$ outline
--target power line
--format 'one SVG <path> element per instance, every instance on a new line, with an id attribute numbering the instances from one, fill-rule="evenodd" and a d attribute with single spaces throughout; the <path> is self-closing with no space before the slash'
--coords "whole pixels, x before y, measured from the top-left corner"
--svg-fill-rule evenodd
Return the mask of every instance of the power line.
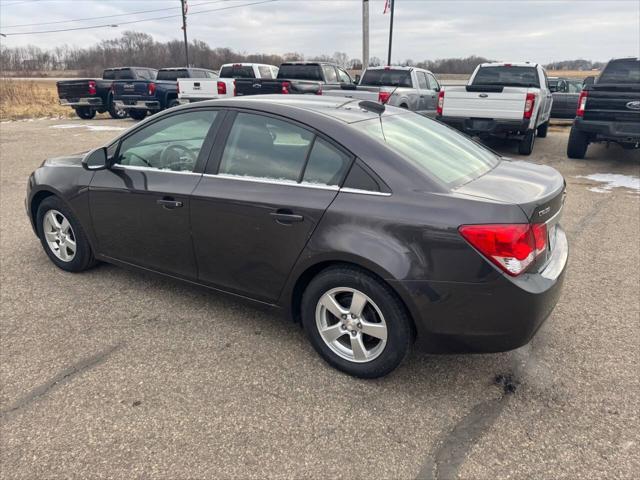
<path id="1" fill-rule="evenodd" d="M 29 35 L 51 33 L 56 33 L 72 31 L 85 30 L 109 27 L 118 27 L 124 25 L 164 19 L 181 17 L 182 13 L 175 15 L 170 15 L 123 22 L 118 22 L 118 24 L 104 24 L 91 26 L 62 29 L 50 30 L 31 32 L 21 32 L 5 33 L 1 36 L 8 36 Z M 249 3 L 213 9 L 203 10 L 195 12 L 192 12 L 188 15 L 194 15 L 225 10 L 275 2 L 280 0 L 262 0 Z"/>
<path id="2" fill-rule="evenodd" d="M 171 10 L 176 10 L 182 8 L 178 6 L 179 7 L 168 7 L 156 9 L 130 12 L 125 13 L 101 16 L 56 21 L 39 23 L 23 24 L 0 26 L 0 28 L 4 29 L 21 27 L 40 26 L 74 22 L 90 20 L 94 20 L 118 17 L 132 15 L 148 13 Z M 213 0 L 191 5 L 191 7 L 195 7 L 208 4 L 225 2 L 233 0 Z"/>

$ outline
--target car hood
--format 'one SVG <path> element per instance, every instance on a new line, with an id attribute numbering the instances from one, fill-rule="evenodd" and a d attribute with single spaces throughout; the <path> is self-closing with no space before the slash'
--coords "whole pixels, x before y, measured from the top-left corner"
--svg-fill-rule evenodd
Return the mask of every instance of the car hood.
<path id="1" fill-rule="evenodd" d="M 74 154 L 65 156 L 49 158 L 44 161 L 43 166 L 81 166 L 82 160 L 87 152 L 82 152 Z"/>
<path id="2" fill-rule="evenodd" d="M 553 216 L 561 209 L 564 200 L 565 182 L 561 174 L 553 168 L 522 161 L 503 160 L 492 170 L 472 181 L 455 189 L 457 193 L 504 203 L 518 204 L 531 222 L 545 221 Z"/>

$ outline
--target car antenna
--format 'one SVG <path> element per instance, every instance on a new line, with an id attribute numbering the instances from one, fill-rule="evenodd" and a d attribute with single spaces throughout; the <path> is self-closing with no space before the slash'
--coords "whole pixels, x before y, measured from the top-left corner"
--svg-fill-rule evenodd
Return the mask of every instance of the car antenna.
<path id="1" fill-rule="evenodd" d="M 363 100 L 358 103 L 359 107 L 365 110 L 370 111 L 376 113 L 381 116 L 386 109 L 385 104 L 378 102 Z M 387 99 L 391 99 L 395 92 L 399 88 L 398 84 L 392 91 Z"/>

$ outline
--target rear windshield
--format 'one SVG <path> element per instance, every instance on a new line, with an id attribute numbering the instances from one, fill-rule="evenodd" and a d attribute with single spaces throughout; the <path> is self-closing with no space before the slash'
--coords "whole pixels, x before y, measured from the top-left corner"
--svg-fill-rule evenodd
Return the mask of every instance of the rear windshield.
<path id="1" fill-rule="evenodd" d="M 223 66 L 220 72 L 219 76 L 225 78 L 255 78 L 254 69 L 250 66 L 235 65 L 233 66 Z"/>
<path id="2" fill-rule="evenodd" d="M 105 70 L 103 74 L 103 79 L 108 80 L 121 80 L 119 79 L 125 80 L 134 79 L 134 75 L 132 69 L 123 69 L 121 70 Z"/>
<path id="3" fill-rule="evenodd" d="M 190 73 L 185 69 L 181 69 L 177 70 L 159 70 L 157 76 L 156 80 L 163 80 L 174 81 L 180 78 L 188 78 Z"/>
<path id="4" fill-rule="evenodd" d="M 280 66 L 277 77 L 279 79 L 293 79 L 304 80 L 323 81 L 320 65 L 288 65 L 284 64 Z"/>
<path id="5" fill-rule="evenodd" d="M 522 87 L 540 87 L 537 71 L 535 67 L 509 66 L 496 66 L 494 67 L 481 67 L 477 73 L 473 80 L 472 85 L 492 85 Z"/>
<path id="6" fill-rule="evenodd" d="M 494 168 L 500 162 L 497 155 L 450 128 L 433 120 L 414 114 L 404 114 L 400 115 L 386 116 L 351 124 L 356 128 L 376 139 L 385 143 L 419 169 L 450 187 L 458 186 L 474 179 Z"/>
<path id="7" fill-rule="evenodd" d="M 360 85 L 365 86 L 377 86 L 408 87 L 412 86 L 410 70 L 377 69 L 375 70 L 366 70 L 360 82 Z"/>
<path id="8" fill-rule="evenodd" d="M 626 60 L 613 61 L 608 64 L 598 79 L 598 83 L 632 83 L 636 84 L 640 83 L 640 60 L 630 59 Z"/>

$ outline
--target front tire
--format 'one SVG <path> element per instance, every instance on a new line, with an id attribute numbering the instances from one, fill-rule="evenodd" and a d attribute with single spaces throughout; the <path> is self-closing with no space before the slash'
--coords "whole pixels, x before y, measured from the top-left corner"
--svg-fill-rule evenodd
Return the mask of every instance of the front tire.
<path id="1" fill-rule="evenodd" d="M 413 336 L 411 321 L 403 305 L 389 286 L 364 270 L 348 266 L 326 268 L 310 282 L 303 295 L 301 308 L 303 327 L 312 345 L 325 361 L 335 368 L 356 377 L 365 378 L 377 378 L 386 375 L 399 366 L 408 354 Z"/>
<path id="2" fill-rule="evenodd" d="M 574 159 L 584 159 L 586 154 L 589 143 L 589 138 L 587 134 L 578 130 L 573 126 L 572 127 L 569 137 L 567 147 L 567 157 Z"/>
<path id="3" fill-rule="evenodd" d="M 147 112 L 148 111 L 144 110 L 131 109 L 128 113 L 131 118 L 135 120 L 142 120 L 147 116 Z"/>
<path id="4" fill-rule="evenodd" d="M 518 150 L 519 154 L 524 155 L 530 155 L 532 152 L 536 137 L 535 130 L 529 130 L 524 137 L 520 142 L 518 146 Z"/>
<path id="5" fill-rule="evenodd" d="M 78 117 L 84 120 L 89 120 L 94 118 L 96 114 L 96 111 L 90 107 L 79 107 L 75 109 L 75 110 Z"/>
<path id="6" fill-rule="evenodd" d="M 541 138 L 545 138 L 547 135 L 549 123 L 549 120 L 538 126 L 537 131 L 537 137 Z"/>
<path id="7" fill-rule="evenodd" d="M 71 272 L 80 272 L 94 266 L 96 261 L 85 233 L 79 221 L 62 200 L 54 196 L 50 196 L 43 200 L 37 211 L 36 221 L 37 231 L 43 248 L 53 263 L 61 269 Z"/>

